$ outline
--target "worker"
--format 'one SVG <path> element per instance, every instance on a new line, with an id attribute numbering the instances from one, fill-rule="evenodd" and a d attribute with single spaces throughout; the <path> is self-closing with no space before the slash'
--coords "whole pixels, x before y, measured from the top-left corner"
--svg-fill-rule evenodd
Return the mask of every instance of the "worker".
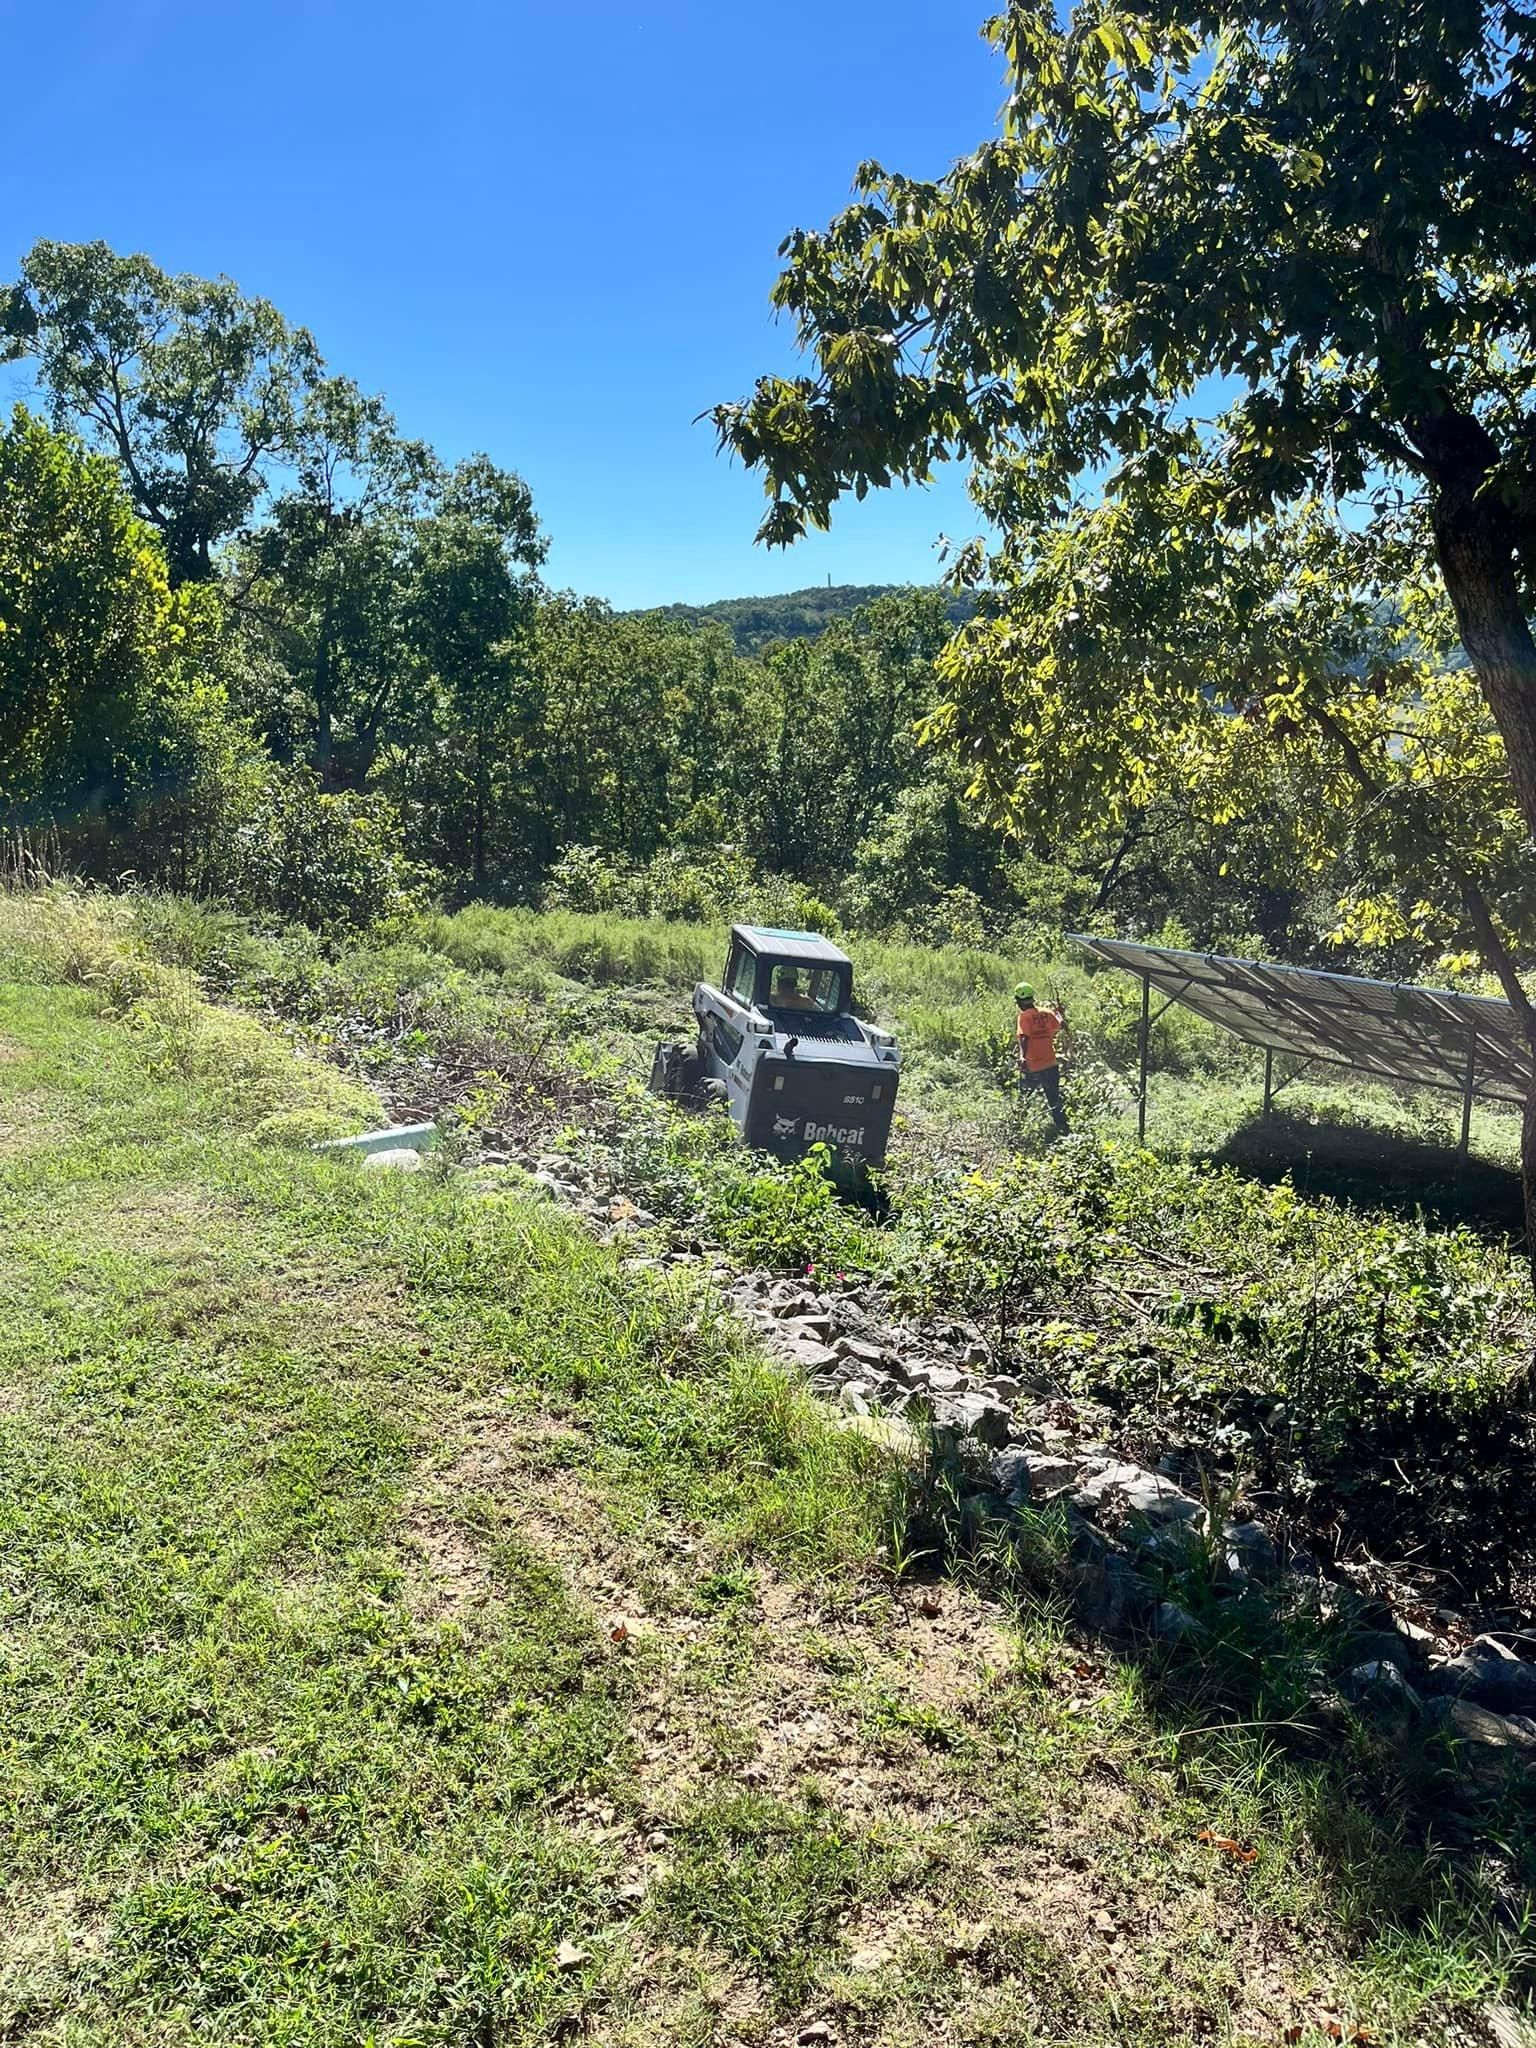
<path id="1" fill-rule="evenodd" d="M 1014 992 L 1018 1012 L 1016 1042 L 1020 1089 L 1022 1096 L 1037 1091 L 1044 1095 L 1057 1132 L 1065 1133 L 1070 1129 L 1062 1104 L 1056 1042 L 1065 1024 L 1058 1012 L 1038 1006 L 1033 986 L 1020 981 Z"/>
<path id="2" fill-rule="evenodd" d="M 781 964 L 774 971 L 771 1000 L 773 1007 L 810 1008 L 809 998 L 801 992 L 796 969 L 791 966 Z"/>

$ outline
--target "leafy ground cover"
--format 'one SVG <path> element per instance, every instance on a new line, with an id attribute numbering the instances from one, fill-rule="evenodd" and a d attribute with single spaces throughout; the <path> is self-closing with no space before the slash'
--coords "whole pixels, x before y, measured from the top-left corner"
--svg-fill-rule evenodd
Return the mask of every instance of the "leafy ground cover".
<path id="1" fill-rule="evenodd" d="M 1522 1992 L 1531 1951 L 1519 1830 L 1415 1826 L 1352 1741 L 1297 1761 L 1263 1729 L 1224 1725 L 1199 1681 L 1075 1638 L 1028 1577 L 933 1580 L 909 1560 L 927 1502 L 919 1473 L 830 1419 L 763 1362 L 701 1284 L 628 1269 L 563 1215 L 513 1194 L 473 1195 L 453 1169 L 392 1177 L 314 1156 L 293 1134 L 358 1114 L 357 1084 L 124 953 L 101 925 L 8 905 L 0 1009 L 0 1751 L 0 2036 L 33 2042 L 718 2043 L 1477 2041 Z"/>

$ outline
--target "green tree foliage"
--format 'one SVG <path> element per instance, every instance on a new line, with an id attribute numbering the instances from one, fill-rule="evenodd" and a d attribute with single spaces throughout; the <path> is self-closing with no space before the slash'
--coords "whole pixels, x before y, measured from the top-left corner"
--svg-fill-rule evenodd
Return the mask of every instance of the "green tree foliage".
<path id="1" fill-rule="evenodd" d="M 764 772 L 767 705 L 755 671 L 737 657 L 721 629 L 694 632 L 610 610 L 600 602 L 561 597 L 540 607 L 534 655 L 542 704 L 540 756 L 544 814 L 550 847 L 579 842 L 643 862 L 676 830 L 685 838 L 721 829 L 726 839 L 746 837 Z"/>
<path id="2" fill-rule="evenodd" d="M 324 785 L 365 775 L 378 749 L 380 731 L 400 679 L 399 632 L 408 536 L 436 467 L 428 449 L 402 438 L 382 401 L 364 395 L 346 378 L 327 377 L 315 385 L 304 406 L 298 458 L 290 486 L 276 496 L 267 519 L 234 550 L 230 583 L 251 644 L 273 658 L 258 669 L 282 678 L 280 698 L 255 707 L 282 751 L 301 747 Z"/>
<path id="3" fill-rule="evenodd" d="M 824 231 L 792 234 L 775 297 L 795 318 L 815 374 L 763 380 L 750 402 L 716 410 L 722 440 L 765 472 L 772 542 L 826 523 L 837 499 L 966 458 L 1001 545 L 968 549 L 960 574 L 992 583 L 998 598 L 948 667 L 954 700 L 943 721 L 996 794 L 1040 782 L 1144 807 L 1174 765 L 1185 788 L 1207 750 L 1214 825 L 1269 742 L 1311 746 L 1306 772 L 1336 793 L 1341 760 L 1368 865 L 1410 897 L 1437 837 L 1445 839 L 1434 897 L 1453 900 L 1536 1043 L 1536 1017 L 1517 974 L 1509 861 L 1527 866 L 1536 818 L 1536 150 L 1536 15 L 1501 4 L 1260 5 L 1134 9 L 1083 0 L 1063 19 L 1043 0 L 1013 0 L 987 27 L 1010 76 L 1002 130 L 935 182 L 860 167 L 856 202 Z M 1361 642 L 1359 606 L 1415 524 L 1447 597 L 1487 718 L 1454 672 L 1406 681 Z M 1342 554 L 1302 589 L 1284 582 L 1317 522 L 1350 496 L 1361 561 Z M 1434 792 L 1436 759 L 1488 804 L 1463 831 Z M 1213 597 L 1231 677 L 1212 678 L 1209 630 L 1192 662 L 1175 627 L 1200 626 Z M 1268 562 L 1268 525 L 1282 507 L 1301 508 L 1302 538 L 1284 530 Z M 1234 592 L 1261 601 L 1256 662 Z M 1536 1096 L 1527 1133 L 1527 1172 L 1536 1227 Z M 1343 621 L 1336 635 L 1318 629 L 1316 597 Z M 1292 633 L 1281 617 L 1290 592 L 1301 615 Z"/>
<path id="4" fill-rule="evenodd" d="M 212 773 L 235 740 L 223 691 L 208 659 L 219 638 L 218 605 L 210 592 L 172 591 L 158 542 L 130 508 L 116 466 L 18 408 L 0 438 L 0 806 L 16 821 L 36 822 L 104 810 L 190 788 L 199 770 Z"/>
<path id="5" fill-rule="evenodd" d="M 330 377 L 317 384 L 306 402 L 293 483 L 274 500 L 269 517 L 236 551 L 231 580 L 268 691 L 257 708 L 279 752 L 304 752 L 324 787 L 364 785 L 385 750 L 427 742 L 440 728 L 444 691 L 472 713 L 469 731 L 485 736 L 485 699 L 498 668 L 493 650 L 506 640 L 529 598 L 525 580 L 542 559 L 545 547 L 524 481 L 477 455 L 449 471 L 425 445 L 403 438 L 381 400 L 363 395 L 346 379 Z"/>
<path id="6" fill-rule="evenodd" d="M 325 792 L 309 770 L 279 770 L 264 777 L 230 851 L 222 883 L 242 904 L 329 932 L 386 923 L 414 905 L 416 880 L 402 846 L 399 821 L 389 800 L 379 793 Z"/>
<path id="7" fill-rule="evenodd" d="M 492 858 L 499 844 L 505 861 L 507 816 L 534 744 L 535 697 L 530 673 L 537 586 L 531 574 L 545 554 L 528 491 L 521 479 L 476 455 L 440 480 L 434 509 L 415 524 L 406 553 L 402 629 L 414 661 L 414 728 L 396 749 L 396 758 L 422 800 L 431 786 L 434 800 L 421 805 L 435 867 L 481 894 L 508 881 L 505 866 Z"/>
<path id="8" fill-rule="evenodd" d="M 18 282 L 0 292 L 0 361 L 32 357 L 58 424 L 72 424 L 119 460 L 135 510 L 161 537 L 173 585 L 213 577 L 217 544 L 245 527 L 267 486 L 267 464 L 295 453 L 306 393 L 320 374 L 319 355 L 308 333 L 291 327 L 268 301 L 244 297 L 230 281 L 169 276 L 143 255 L 119 256 L 106 245 L 39 241 L 24 260 Z"/>
<path id="9" fill-rule="evenodd" d="M 901 791 L 918 777 L 916 726 L 933 701 L 933 659 L 949 633 L 945 607 L 937 593 L 916 592 L 877 599 L 847 620 L 835 621 L 816 641 L 795 641 L 771 652 L 766 665 L 775 689 L 768 783 L 762 794 L 754 841 L 770 866 L 814 878 L 847 874 L 859 845 Z"/>
<path id="10" fill-rule="evenodd" d="M 847 618 L 882 597 L 899 594 L 900 585 L 814 586 L 784 594 L 723 600 L 704 605 L 672 604 L 658 608 L 648 615 L 668 623 L 695 626 L 719 623 L 728 629 L 738 653 L 758 657 L 780 641 L 816 637 L 834 620 Z M 975 607 L 965 592 L 947 591 L 942 595 L 951 624 L 959 624 Z"/>

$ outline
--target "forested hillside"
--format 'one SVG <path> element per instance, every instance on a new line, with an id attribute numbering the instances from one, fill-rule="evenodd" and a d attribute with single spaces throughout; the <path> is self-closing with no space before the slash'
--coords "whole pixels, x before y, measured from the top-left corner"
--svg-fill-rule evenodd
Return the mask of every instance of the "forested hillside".
<path id="1" fill-rule="evenodd" d="M 832 620 L 848 618 L 880 598 L 897 594 L 898 585 L 828 585 L 768 596 L 721 600 L 701 605 L 674 603 L 655 608 L 648 616 L 695 627 L 715 623 L 726 627 L 739 654 L 757 656 L 779 641 L 817 636 Z M 953 626 L 969 615 L 974 607 L 964 594 L 945 592 L 945 615 Z"/>

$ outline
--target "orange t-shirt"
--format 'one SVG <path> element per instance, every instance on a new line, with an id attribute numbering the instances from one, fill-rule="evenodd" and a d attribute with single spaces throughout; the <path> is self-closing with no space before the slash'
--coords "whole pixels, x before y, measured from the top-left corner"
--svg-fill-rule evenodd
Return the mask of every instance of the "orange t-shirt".
<path id="1" fill-rule="evenodd" d="M 1063 1027 L 1061 1018 L 1051 1011 L 1032 1006 L 1019 1011 L 1017 1029 L 1018 1047 L 1027 1071 L 1036 1072 L 1048 1070 L 1057 1064 L 1054 1040 Z"/>

